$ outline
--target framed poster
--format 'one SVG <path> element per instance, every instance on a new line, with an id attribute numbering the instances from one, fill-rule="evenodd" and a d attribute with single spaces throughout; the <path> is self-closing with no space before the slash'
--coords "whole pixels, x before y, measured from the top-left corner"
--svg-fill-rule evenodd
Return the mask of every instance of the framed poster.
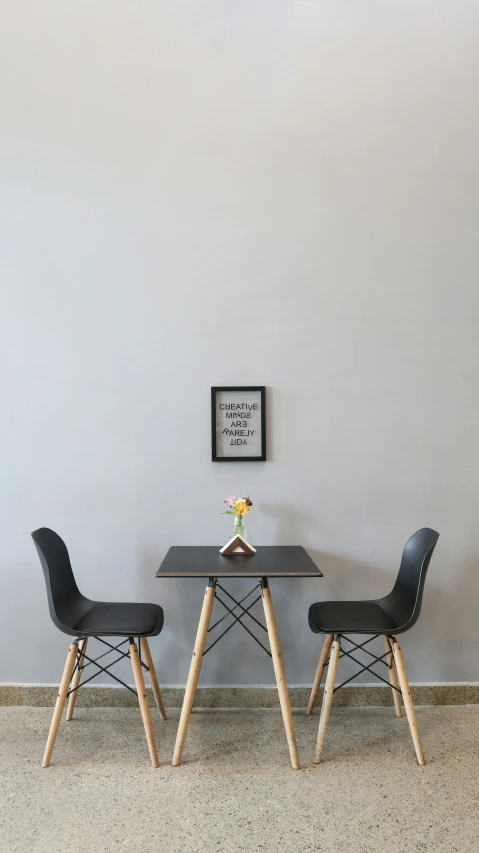
<path id="1" fill-rule="evenodd" d="M 265 386 L 226 386 L 226 387 L 211 387 L 212 427 L 212 460 L 216 462 L 223 461 L 266 461 L 266 425 Z"/>

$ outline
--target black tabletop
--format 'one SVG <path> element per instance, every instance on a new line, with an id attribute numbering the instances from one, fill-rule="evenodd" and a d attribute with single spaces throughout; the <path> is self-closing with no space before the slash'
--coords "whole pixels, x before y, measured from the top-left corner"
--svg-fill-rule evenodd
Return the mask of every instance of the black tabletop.
<path id="1" fill-rule="evenodd" d="M 236 555 L 224 556 L 220 554 L 220 547 L 212 546 L 172 546 L 168 551 L 155 577 L 224 577 L 322 577 L 322 573 L 302 546 L 258 546 L 256 554 L 250 556 Z"/>

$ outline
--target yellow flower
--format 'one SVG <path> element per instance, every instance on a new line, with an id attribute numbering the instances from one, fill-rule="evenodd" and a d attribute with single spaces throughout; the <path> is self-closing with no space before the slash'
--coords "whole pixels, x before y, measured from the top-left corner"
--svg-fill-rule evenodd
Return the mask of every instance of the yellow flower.
<path id="1" fill-rule="evenodd" d="M 234 505 L 234 511 L 236 515 L 243 516 L 249 513 L 250 509 L 245 499 L 241 499 L 236 501 Z"/>

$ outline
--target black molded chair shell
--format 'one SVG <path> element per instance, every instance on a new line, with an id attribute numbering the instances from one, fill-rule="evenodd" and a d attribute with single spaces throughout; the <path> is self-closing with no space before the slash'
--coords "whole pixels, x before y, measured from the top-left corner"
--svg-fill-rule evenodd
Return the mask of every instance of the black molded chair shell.
<path id="1" fill-rule="evenodd" d="M 164 621 L 163 609 L 159 605 L 147 603 L 130 603 L 100 602 L 91 600 L 82 595 L 77 586 L 72 569 L 67 548 L 61 537 L 49 528 L 40 528 L 31 534 L 38 552 L 45 577 L 50 615 L 55 625 L 63 632 L 71 636 L 156 636 L 161 632 Z"/>
<path id="2" fill-rule="evenodd" d="M 409 630 L 416 622 L 420 614 L 424 585 L 429 564 L 439 536 L 437 532 L 429 528 L 422 528 L 412 535 L 404 547 L 401 563 L 396 582 L 392 591 L 382 599 L 371 601 L 333 601 L 319 602 L 312 604 L 309 610 L 309 624 L 312 631 L 318 633 L 347 634 L 354 633 L 396 635 Z"/>

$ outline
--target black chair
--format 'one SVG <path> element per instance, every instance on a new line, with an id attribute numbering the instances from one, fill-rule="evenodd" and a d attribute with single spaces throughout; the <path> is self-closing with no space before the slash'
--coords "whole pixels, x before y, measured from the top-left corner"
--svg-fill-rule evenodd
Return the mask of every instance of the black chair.
<path id="1" fill-rule="evenodd" d="M 308 716 L 312 713 L 325 667 L 329 666 L 322 705 L 314 763 L 320 762 L 331 705 L 334 692 L 356 677 L 358 673 L 335 688 L 335 681 L 339 658 L 343 656 L 349 657 L 361 666 L 360 672 L 368 671 L 383 681 L 388 682 L 371 669 L 371 665 L 364 665 L 340 645 L 343 638 L 353 645 L 352 651 L 360 650 L 366 652 L 377 663 L 385 664 L 389 670 L 389 677 L 397 716 L 402 717 L 401 696 L 403 700 L 418 762 L 424 765 L 424 757 L 417 727 L 416 716 L 401 650 L 396 636 L 410 629 L 419 618 L 427 570 L 439 536 L 437 532 L 429 528 L 423 528 L 412 535 L 405 546 L 396 582 L 392 591 L 382 599 L 371 601 L 342 601 L 320 602 L 311 605 L 309 612 L 309 624 L 312 632 L 326 634 L 307 710 Z M 373 654 L 364 647 L 380 635 L 384 635 L 385 653 L 380 658 Z M 348 634 L 360 634 L 373 635 L 363 643 L 356 644 L 349 638 Z"/>
<path id="2" fill-rule="evenodd" d="M 102 672 L 107 674 L 137 695 L 145 729 L 152 765 L 158 767 L 158 758 L 142 669 L 148 672 L 155 699 L 162 719 L 167 719 L 147 639 L 160 633 L 163 627 L 164 617 L 162 608 L 155 604 L 98 602 L 85 598 L 80 592 L 75 581 L 66 545 L 55 532 L 47 528 L 41 528 L 31 533 L 39 555 L 45 578 L 50 614 L 55 625 L 63 632 L 73 637 L 68 653 L 56 703 L 43 760 L 43 768 L 49 765 L 66 698 L 69 697 L 66 720 L 71 720 L 82 675 L 88 666 L 95 666 L 98 671 L 82 682 L 82 687 Z M 109 671 L 112 666 L 124 658 L 131 658 L 136 692 Z M 98 640 L 109 649 L 94 660 L 86 655 L 87 645 L 90 636 Z M 114 651 L 121 655 L 108 664 L 97 662 Z M 103 637 L 125 638 L 121 643 L 113 645 Z M 129 646 L 128 652 L 120 650 L 127 642 Z M 139 637 L 139 646 L 135 642 L 134 637 Z"/>

